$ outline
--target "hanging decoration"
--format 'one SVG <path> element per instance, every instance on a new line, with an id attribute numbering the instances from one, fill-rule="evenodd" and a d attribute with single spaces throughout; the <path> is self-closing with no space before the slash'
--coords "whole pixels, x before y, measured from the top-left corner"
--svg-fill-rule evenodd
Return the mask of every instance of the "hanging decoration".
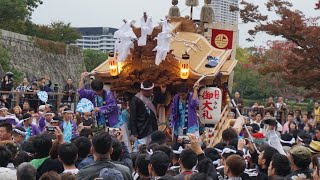
<path id="1" fill-rule="evenodd" d="M 172 17 L 180 17 L 181 16 L 179 7 L 177 6 L 178 2 L 178 0 L 172 0 L 172 5 L 173 5 L 169 10 L 169 16 Z"/>
<path id="2" fill-rule="evenodd" d="M 130 48 L 133 48 L 133 44 L 132 39 L 136 39 L 137 38 L 132 29 L 131 25 L 134 24 L 134 21 L 129 22 L 127 21 L 126 20 L 125 24 L 120 27 L 119 30 L 116 31 L 114 35 L 114 38 L 116 38 L 115 45 L 115 49 L 114 53 L 117 54 L 118 54 L 117 59 L 119 62 L 123 62 L 127 57 L 129 53 Z"/>
<path id="3" fill-rule="evenodd" d="M 213 8 L 208 4 L 211 4 L 211 0 L 204 0 L 204 5 L 201 10 L 200 15 L 200 21 L 203 23 L 211 23 L 213 22 L 215 18 Z"/>
<path id="4" fill-rule="evenodd" d="M 158 34 L 157 38 L 157 45 L 153 50 L 153 51 L 157 51 L 156 55 L 155 64 L 158 65 L 164 60 L 166 59 L 167 54 L 170 50 L 170 46 L 171 32 L 172 25 L 169 23 L 168 23 L 167 19 L 166 19 L 161 22 L 160 23 L 162 27 L 162 32 Z"/>
<path id="5" fill-rule="evenodd" d="M 145 46 L 147 41 L 147 36 L 152 34 L 153 30 L 153 28 L 152 17 L 147 15 L 147 14 L 145 11 L 143 17 L 141 17 L 141 36 L 138 40 L 138 46 Z"/>

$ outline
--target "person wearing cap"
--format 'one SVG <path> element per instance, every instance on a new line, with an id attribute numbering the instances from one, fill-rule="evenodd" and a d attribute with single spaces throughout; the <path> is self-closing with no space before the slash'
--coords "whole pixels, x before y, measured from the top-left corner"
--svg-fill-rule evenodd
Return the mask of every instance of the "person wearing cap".
<path id="1" fill-rule="evenodd" d="M 22 127 L 15 127 L 14 129 L 13 127 L 12 133 L 13 141 L 21 146 L 25 140 L 25 138 L 27 134 L 26 130 Z"/>
<path id="2" fill-rule="evenodd" d="M 133 135 L 136 140 L 134 146 L 134 151 L 137 151 L 139 144 L 148 144 L 150 140 L 150 136 L 152 132 L 158 130 L 157 117 L 157 112 L 155 107 L 157 107 L 157 103 L 160 103 L 164 101 L 166 88 L 165 86 L 161 86 L 161 93 L 154 93 L 154 100 L 150 100 L 153 94 L 153 90 L 155 85 L 149 80 L 145 80 L 147 81 L 142 82 L 140 86 L 140 92 L 135 95 L 131 100 L 129 107 L 130 111 L 129 126 L 131 131 L 131 135 Z"/>
<path id="3" fill-rule="evenodd" d="M 65 142 L 71 142 L 71 139 L 77 136 L 78 136 L 78 134 L 76 122 L 75 123 L 72 119 L 73 110 L 72 112 L 71 109 L 67 108 L 65 108 L 63 112 L 63 120 L 60 124 L 60 128 L 63 133 L 63 137 Z"/>
<path id="4" fill-rule="evenodd" d="M 309 143 L 308 148 L 312 154 L 320 154 L 320 142 L 318 141 L 316 141 L 312 140 L 310 144 Z"/>
<path id="5" fill-rule="evenodd" d="M 41 132 L 38 127 L 37 125 L 33 124 L 32 123 L 32 115 L 28 113 L 26 113 L 23 115 L 22 122 L 21 122 L 15 126 L 18 127 L 23 127 L 26 131 L 25 141 L 27 141 L 29 137 L 34 136 L 41 134 Z"/>
<path id="6" fill-rule="evenodd" d="M 95 81 L 95 77 L 94 76 L 90 76 L 89 81 L 90 82 L 87 82 L 84 86 L 85 89 L 88 90 L 92 90 L 91 84 L 94 79 Z"/>
<path id="7" fill-rule="evenodd" d="M 170 118 L 169 118 L 171 126 L 176 136 L 180 136 L 187 135 L 187 133 L 191 133 L 195 134 L 199 136 L 199 127 L 197 115 L 197 108 L 199 103 L 198 96 L 199 84 L 197 83 L 194 87 L 193 94 L 192 92 L 188 92 L 188 88 L 186 84 L 179 85 L 178 92 L 174 97 L 171 105 Z"/>
<path id="8" fill-rule="evenodd" d="M 91 86 L 92 86 L 92 90 L 86 90 L 84 87 L 84 78 L 90 73 L 86 72 L 85 72 L 81 74 L 81 76 L 79 84 L 79 89 L 78 91 L 80 98 L 86 98 L 90 100 L 93 104 L 94 106 L 95 116 L 97 123 L 98 127 L 102 126 L 103 127 L 110 127 L 114 128 L 118 122 L 120 117 L 119 109 L 117 105 L 117 102 L 112 92 L 103 88 L 103 81 L 98 79 L 92 81 Z"/>
<path id="9" fill-rule="evenodd" d="M 6 122 L 12 125 L 16 125 L 19 121 L 19 119 L 13 114 L 8 114 L 8 109 L 4 106 L 0 106 L 0 123 L 2 122 Z"/>
<path id="10" fill-rule="evenodd" d="M 291 180 L 298 179 L 312 179 L 312 172 L 309 168 L 309 166 L 311 162 L 311 152 L 306 147 L 299 145 L 295 146 L 289 151 L 288 157 L 291 165 L 291 167 L 292 173 L 287 176 L 286 175 L 286 179 L 293 179 Z"/>

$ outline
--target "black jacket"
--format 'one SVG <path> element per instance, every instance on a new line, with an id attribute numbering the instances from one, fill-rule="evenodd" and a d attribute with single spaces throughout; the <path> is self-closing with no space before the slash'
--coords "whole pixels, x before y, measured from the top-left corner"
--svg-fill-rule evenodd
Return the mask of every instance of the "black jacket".
<path id="1" fill-rule="evenodd" d="M 131 134 L 135 136 L 138 136 L 138 140 L 145 137 L 149 135 L 154 131 L 158 130 L 158 127 L 156 115 L 150 110 L 148 113 L 145 103 L 135 96 L 131 98 L 130 107 L 129 129 L 131 130 Z M 156 91 L 154 94 L 154 98 L 153 103 L 157 108 L 157 104 L 158 104 L 162 103 L 165 99 L 166 95 Z"/>
<path id="2" fill-rule="evenodd" d="M 50 159 L 45 160 L 42 164 L 37 170 L 36 179 L 38 179 L 45 173 L 50 171 L 54 171 L 58 173 L 59 174 L 63 172 L 64 170 L 63 164 L 58 160 L 54 160 L 49 158 Z"/>

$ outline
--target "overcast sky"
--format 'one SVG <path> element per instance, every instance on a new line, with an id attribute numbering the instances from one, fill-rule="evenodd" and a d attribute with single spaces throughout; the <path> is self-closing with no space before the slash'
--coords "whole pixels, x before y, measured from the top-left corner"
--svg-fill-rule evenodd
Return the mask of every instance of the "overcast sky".
<path id="1" fill-rule="evenodd" d="M 171 0 L 43 0 L 44 3 L 35 10 L 32 17 L 33 22 L 40 24 L 49 24 L 53 21 L 58 21 L 71 22 L 72 26 L 77 27 L 113 27 L 118 28 L 122 23 L 122 19 L 130 19 L 139 20 L 145 10 L 148 14 L 152 16 L 155 22 L 167 15 L 168 11 L 171 6 Z M 251 43 L 246 42 L 245 39 L 249 37 L 246 31 L 252 27 L 251 25 L 239 23 L 239 36 L 240 46 L 264 45 L 271 37 L 260 35 L 255 42 Z M 317 0 L 288 0 L 294 4 L 294 8 L 303 11 L 308 16 L 318 16 L 320 15 L 319 11 L 314 11 L 314 5 Z M 189 9 L 184 4 L 185 0 L 180 0 L 178 5 L 183 16 L 189 13 Z M 199 0 L 200 4 L 198 7 L 195 7 L 194 18 L 199 18 L 200 10 L 203 4 L 203 0 Z M 267 1 L 265 0 L 249 0 L 252 2 L 262 5 Z M 276 16 L 271 14 L 270 18 L 276 18 Z"/>

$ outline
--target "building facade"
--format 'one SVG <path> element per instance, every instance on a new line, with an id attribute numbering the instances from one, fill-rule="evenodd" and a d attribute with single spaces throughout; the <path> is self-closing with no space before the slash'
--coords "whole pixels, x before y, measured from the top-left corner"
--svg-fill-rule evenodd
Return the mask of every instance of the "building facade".
<path id="1" fill-rule="evenodd" d="M 99 50 L 104 52 L 113 51 L 115 42 L 114 34 L 117 29 L 116 28 L 102 27 L 81 27 L 79 28 L 75 28 L 81 33 L 82 37 L 82 38 L 77 40 L 75 45 L 83 49 L 88 49 Z"/>
<path id="2" fill-rule="evenodd" d="M 239 7 L 239 0 L 212 0 L 211 3 L 211 5 L 214 11 L 215 15 L 215 22 L 220 22 L 223 24 L 227 23 L 228 22 L 233 25 L 236 22 L 238 22 L 238 12 L 235 11 L 233 12 L 230 11 L 230 7 L 231 5 L 234 6 Z"/>

